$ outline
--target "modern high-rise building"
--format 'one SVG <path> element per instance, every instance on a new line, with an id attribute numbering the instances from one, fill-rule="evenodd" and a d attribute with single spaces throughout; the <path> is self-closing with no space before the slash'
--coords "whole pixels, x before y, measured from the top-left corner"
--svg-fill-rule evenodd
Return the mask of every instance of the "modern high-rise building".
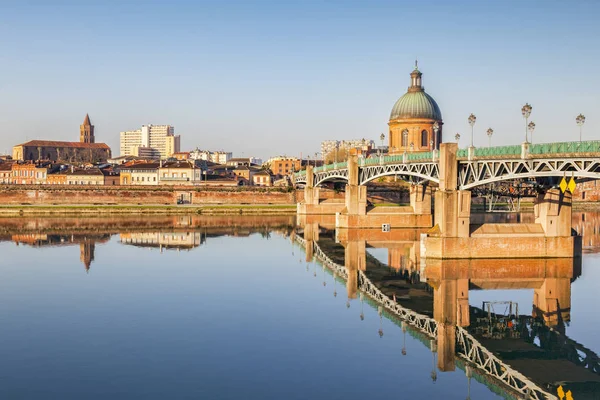
<path id="1" fill-rule="evenodd" d="M 174 134 L 174 127 L 170 125 L 153 125 L 143 125 L 140 129 L 133 131 L 125 131 L 120 133 L 120 156 L 127 156 L 141 153 L 138 148 L 150 148 L 160 153 L 161 158 L 166 158 L 171 156 L 175 153 L 180 151 L 180 136 Z"/>

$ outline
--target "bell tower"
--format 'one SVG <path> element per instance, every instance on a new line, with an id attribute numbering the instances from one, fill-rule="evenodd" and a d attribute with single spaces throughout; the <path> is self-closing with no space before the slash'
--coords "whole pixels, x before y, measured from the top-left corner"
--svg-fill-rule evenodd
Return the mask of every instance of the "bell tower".
<path id="1" fill-rule="evenodd" d="M 94 126 L 91 124 L 90 119 L 88 114 L 86 114 L 84 121 L 82 125 L 80 125 L 80 142 L 83 143 L 95 143 L 94 130 Z"/>

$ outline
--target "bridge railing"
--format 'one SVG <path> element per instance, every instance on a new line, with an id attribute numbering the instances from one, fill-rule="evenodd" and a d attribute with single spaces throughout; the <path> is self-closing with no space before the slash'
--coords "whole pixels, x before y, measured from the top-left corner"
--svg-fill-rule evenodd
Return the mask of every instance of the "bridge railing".
<path id="1" fill-rule="evenodd" d="M 525 398 L 536 400 L 556 400 L 557 398 L 540 387 L 519 372 L 503 362 L 472 336 L 466 329 L 456 326 L 456 353 L 480 370 L 502 382 Z M 432 318 L 403 307 L 383 293 L 363 272 L 358 270 L 358 288 L 378 303 L 404 321 L 413 326 L 433 339 L 437 339 L 437 322 Z M 345 280 L 348 280 L 348 272 L 346 268 L 330 259 L 316 243 L 312 243 L 315 257 Z M 306 248 L 307 244 L 306 240 L 297 235 L 295 239 L 302 247 Z"/>
<path id="2" fill-rule="evenodd" d="M 530 154 L 558 154 L 581 153 L 596 153 L 600 152 L 600 141 L 584 141 L 580 142 L 568 142 L 546 143 L 534 144 L 530 146 Z"/>

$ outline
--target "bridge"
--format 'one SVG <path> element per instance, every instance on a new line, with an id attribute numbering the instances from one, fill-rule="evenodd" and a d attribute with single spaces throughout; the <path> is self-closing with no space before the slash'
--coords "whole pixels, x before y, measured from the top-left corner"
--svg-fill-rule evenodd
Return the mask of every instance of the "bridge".
<path id="1" fill-rule="evenodd" d="M 296 234 L 295 239 L 297 243 L 311 253 L 337 276 L 348 282 L 354 282 L 359 290 L 396 317 L 416 330 L 433 340 L 432 345 L 436 347 L 440 358 L 454 357 L 454 351 L 462 359 L 475 368 L 477 372 L 495 379 L 523 398 L 539 400 L 553 400 L 558 398 L 540 387 L 521 373 L 502 361 L 484 346 L 463 327 L 448 324 L 406 308 L 384 294 L 376 285 L 371 282 L 362 270 L 354 270 L 336 263 L 323 252 L 316 242 L 304 239 Z M 438 365 L 446 365 L 448 361 L 438 359 Z M 448 343 L 447 337 L 452 339 L 452 343 Z M 448 350 L 452 351 L 452 355 L 447 354 Z"/>
<path id="2" fill-rule="evenodd" d="M 411 263 L 410 269 L 420 271 L 422 283 L 425 274 L 433 292 L 415 288 L 410 291 L 417 302 L 404 299 L 406 289 L 397 290 L 400 281 L 384 279 L 395 259 L 389 258 L 389 266 L 381 264 L 366 253 L 364 239 L 354 242 L 344 242 L 344 266 L 334 261 L 342 256 L 335 252 L 330 257 L 316 241 L 315 233 L 307 225 L 304 238 L 296 236 L 295 240 L 306 250 L 307 262 L 315 258 L 332 271 L 334 275 L 346 281 L 349 299 L 359 297 L 356 292 L 360 291 L 361 303 L 364 295 L 417 331 L 431 339 L 432 350 L 438 354 L 438 370 L 450 371 L 455 369 L 455 354 L 489 382 L 491 378 L 508 386 L 525 398 L 555 398 L 549 393 L 556 390 L 557 382 L 567 382 L 568 387 L 577 389 L 578 397 L 585 398 L 600 384 L 599 358 L 597 354 L 567 337 L 561 327 L 564 322 L 570 321 L 570 281 L 577 276 L 577 268 L 572 259 L 539 260 L 471 261 L 462 260 L 454 261 L 427 260 L 426 266 L 424 262 Z M 534 288 L 534 317 L 518 316 L 522 324 L 527 323 L 534 330 L 521 339 L 477 339 L 472 332 L 477 332 L 484 311 L 468 305 L 469 286 L 473 289 Z M 495 261 L 503 265 L 499 274 L 493 272 Z M 391 256 L 401 243 L 393 243 L 389 250 Z M 539 336 L 539 347 L 533 344 L 531 335 Z M 534 318 L 543 318 L 544 323 L 532 323 Z M 511 360 L 510 366 L 501 358 L 505 355 Z M 427 306 L 423 302 L 424 296 L 432 300 Z M 365 261 L 370 259 L 368 270 Z M 470 312 L 475 322 L 469 320 Z M 396 295 L 403 299 L 397 302 Z M 327 244 L 332 239 L 324 239 Z"/>
<path id="3" fill-rule="evenodd" d="M 458 180 L 457 190 L 468 190 L 475 187 L 491 183 L 509 180 L 572 176 L 579 180 L 586 179 L 600 179 L 600 141 L 587 141 L 583 142 L 568 142 L 544 144 L 528 144 L 497 147 L 456 149 Z M 415 184 L 422 184 L 428 182 L 440 184 L 440 159 L 438 151 L 382 156 L 367 159 L 359 158 L 359 184 L 364 185 L 376 179 L 387 176 L 396 176 Z M 330 181 L 349 181 L 348 162 L 340 162 L 313 168 L 314 180 L 313 185 L 317 186 Z M 308 184 L 307 170 L 294 173 L 293 178 L 296 185 Z"/>
<path id="4" fill-rule="evenodd" d="M 331 164 L 316 168 L 310 167 L 293 175 L 295 186 L 304 186 L 304 201 L 298 204 L 297 214 L 328 214 L 336 216 L 336 228 L 345 229 L 381 228 L 384 223 L 392 228 L 435 228 L 428 233 L 424 242 L 432 258 L 547 257 L 572 257 L 577 254 L 577 240 L 571 233 L 571 193 L 556 189 L 557 180 L 564 177 L 578 181 L 600 178 L 600 141 L 533 144 L 526 143 L 516 146 L 458 149 L 457 143 L 442 143 L 439 151 L 383 156 L 368 159 L 351 156 L 347 162 Z M 531 224 L 486 224 L 479 226 L 471 226 L 471 190 L 480 186 L 496 182 L 519 179 L 537 180 L 539 192 L 535 201 L 535 222 Z M 367 200 L 367 183 L 384 176 L 395 176 L 410 183 L 410 207 L 370 207 Z M 325 182 L 346 182 L 344 202 L 320 201 L 318 187 Z M 499 246 L 499 241 L 512 236 L 516 239 L 514 247 Z"/>

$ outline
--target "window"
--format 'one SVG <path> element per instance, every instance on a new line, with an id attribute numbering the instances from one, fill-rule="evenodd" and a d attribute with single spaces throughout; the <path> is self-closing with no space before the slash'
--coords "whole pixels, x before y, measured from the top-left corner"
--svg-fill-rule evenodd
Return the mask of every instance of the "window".
<path id="1" fill-rule="evenodd" d="M 426 147 L 429 145 L 428 140 L 428 132 L 425 130 L 424 129 L 421 133 L 421 147 Z"/>

